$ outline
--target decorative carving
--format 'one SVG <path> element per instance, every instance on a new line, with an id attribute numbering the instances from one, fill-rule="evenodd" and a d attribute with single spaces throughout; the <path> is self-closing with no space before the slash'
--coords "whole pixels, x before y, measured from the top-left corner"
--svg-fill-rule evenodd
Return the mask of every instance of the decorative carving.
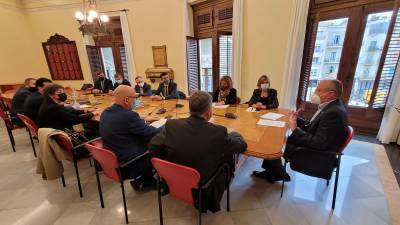
<path id="1" fill-rule="evenodd" d="M 168 67 L 167 58 L 166 45 L 162 45 L 164 46 L 152 46 L 153 54 L 154 67 Z"/>
<path id="2" fill-rule="evenodd" d="M 58 34 L 59 33 L 55 33 L 52 37 L 51 35 L 50 37 L 47 41 L 46 43 L 51 44 L 60 43 L 64 43 L 69 42 L 71 41 L 67 38 L 63 36 Z"/>

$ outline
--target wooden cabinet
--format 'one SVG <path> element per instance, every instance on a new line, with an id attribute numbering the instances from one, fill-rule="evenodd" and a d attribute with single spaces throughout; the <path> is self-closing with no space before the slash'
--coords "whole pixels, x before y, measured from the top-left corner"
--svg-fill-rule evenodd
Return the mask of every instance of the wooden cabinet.
<path id="1" fill-rule="evenodd" d="M 47 42 L 42 43 L 43 48 L 46 59 L 52 79 L 55 80 L 83 80 L 83 76 L 78 53 L 75 41 L 70 41 L 65 37 L 56 33 L 56 34 L 50 37 Z"/>

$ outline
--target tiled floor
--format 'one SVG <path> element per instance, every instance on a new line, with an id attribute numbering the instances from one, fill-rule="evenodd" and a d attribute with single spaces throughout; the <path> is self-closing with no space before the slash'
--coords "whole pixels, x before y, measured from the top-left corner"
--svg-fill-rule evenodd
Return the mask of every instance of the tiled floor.
<path id="1" fill-rule="evenodd" d="M 261 160 L 254 158 L 249 158 L 243 166 L 233 182 L 231 188 L 231 212 L 222 211 L 215 214 L 210 213 L 204 216 L 203 224 L 250 225 L 288 225 L 292 224 L 301 225 L 325 225 L 329 224 L 342 225 L 376 225 L 393 224 L 389 211 L 381 179 L 381 173 L 377 164 L 376 151 L 385 151 L 374 144 L 354 140 L 350 144 L 343 157 L 336 209 L 332 214 L 330 209 L 333 187 L 333 181 L 329 187 L 325 187 L 325 181 L 305 176 L 298 173 L 289 172 L 293 181 L 286 184 L 284 197 L 280 199 L 280 183 L 270 184 L 262 180 L 256 179 L 250 176 L 252 170 L 260 168 Z M 27 134 L 23 130 L 16 132 L 17 152 L 12 152 L 4 127 L 0 127 L 0 225 L 46 225 L 50 224 L 61 225 L 105 225 L 124 224 L 122 200 L 119 185 L 102 178 L 106 208 L 102 209 L 99 205 L 94 173 L 88 162 L 80 162 L 81 179 L 83 183 L 84 198 L 79 198 L 72 163 L 64 163 L 67 187 L 63 189 L 60 180 L 48 181 L 42 180 L 40 175 L 35 174 L 36 161 L 33 156 Z M 130 223 L 136 225 L 158 225 L 157 195 L 155 191 L 144 193 L 135 193 L 127 182 L 126 187 Z M 167 225 L 177 225 L 196 224 L 196 211 L 191 207 L 165 196 L 164 203 L 165 221 Z M 221 203 L 225 209 L 225 196 Z"/>

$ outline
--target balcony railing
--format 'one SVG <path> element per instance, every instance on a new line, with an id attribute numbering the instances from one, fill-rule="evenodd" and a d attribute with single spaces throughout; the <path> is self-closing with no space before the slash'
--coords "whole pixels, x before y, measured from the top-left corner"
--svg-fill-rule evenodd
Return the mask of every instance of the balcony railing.
<path id="1" fill-rule="evenodd" d="M 327 63 L 340 63 L 340 59 L 338 58 L 333 58 L 335 59 L 331 58 L 327 58 L 329 59 L 324 59 L 324 62 Z"/>

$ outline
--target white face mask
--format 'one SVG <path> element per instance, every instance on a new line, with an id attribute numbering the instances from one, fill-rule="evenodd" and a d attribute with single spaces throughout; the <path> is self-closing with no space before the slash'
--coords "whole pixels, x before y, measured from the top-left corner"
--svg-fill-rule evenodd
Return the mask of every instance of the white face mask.
<path id="1" fill-rule="evenodd" d="M 321 102 L 320 96 L 314 93 L 313 96 L 312 96 L 310 101 L 312 102 L 310 103 L 317 104 L 319 105 Z"/>
<path id="2" fill-rule="evenodd" d="M 269 83 L 264 83 L 260 85 L 261 89 L 269 89 L 270 85 Z"/>
<path id="3" fill-rule="evenodd" d="M 140 82 L 138 85 L 141 87 L 145 86 L 144 85 L 144 82 Z"/>
<path id="4" fill-rule="evenodd" d="M 122 84 L 123 80 L 116 80 L 116 83 L 121 84 Z"/>

